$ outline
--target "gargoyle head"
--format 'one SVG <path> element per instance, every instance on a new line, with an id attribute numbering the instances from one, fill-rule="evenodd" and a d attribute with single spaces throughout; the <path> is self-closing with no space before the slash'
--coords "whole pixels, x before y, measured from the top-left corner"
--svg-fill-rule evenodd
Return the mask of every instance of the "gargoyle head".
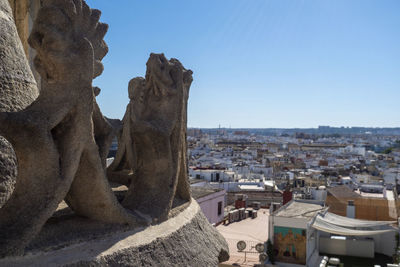
<path id="1" fill-rule="evenodd" d="M 188 91 L 190 86 L 193 79 L 191 70 L 186 70 L 180 62 L 176 59 L 167 60 L 164 54 L 157 54 L 151 53 L 148 62 L 147 60 L 146 83 L 146 87 L 152 90 L 152 93 L 156 96 L 163 96 L 176 94 L 179 90 Z"/>
<path id="2" fill-rule="evenodd" d="M 137 116 L 141 116 L 144 111 L 145 111 L 146 105 L 146 92 L 148 91 L 146 87 L 145 79 L 142 77 L 135 77 L 129 81 L 128 90 L 129 97 L 131 101 L 131 103 L 135 103 L 132 106 L 132 115 L 131 113 L 132 119 L 136 119 Z"/>
<path id="3" fill-rule="evenodd" d="M 142 103 L 144 101 L 143 96 L 144 98 L 145 79 L 142 77 L 135 77 L 129 81 L 128 87 L 128 91 L 129 97 L 131 100 L 135 100 L 136 103 L 138 101 Z"/>
<path id="4" fill-rule="evenodd" d="M 99 22 L 100 14 L 100 10 L 90 9 L 84 0 L 43 0 L 43 6 L 39 12 L 28 41 L 31 46 L 36 50 L 37 54 L 34 60 L 35 66 L 43 79 L 49 83 L 54 83 L 79 79 L 84 79 L 91 80 L 101 74 L 103 70 L 103 66 L 100 60 L 108 53 L 108 48 L 103 38 L 108 29 L 108 25 Z"/>

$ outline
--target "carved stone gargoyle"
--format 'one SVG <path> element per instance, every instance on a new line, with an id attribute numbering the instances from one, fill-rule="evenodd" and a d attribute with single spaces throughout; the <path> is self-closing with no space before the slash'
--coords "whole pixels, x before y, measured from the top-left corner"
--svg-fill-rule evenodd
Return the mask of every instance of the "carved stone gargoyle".
<path id="1" fill-rule="evenodd" d="M 23 109 L 34 101 L 39 93 L 35 80 L 30 69 L 29 64 L 26 58 L 23 47 L 19 38 L 16 26 L 14 22 L 12 11 L 7 0 L 0 0 L 0 112 L 4 112 L 17 111 Z M 4 138 L 0 136 L 0 209 L 13 193 L 17 173 L 17 162 L 15 154 L 10 143 Z"/>
<path id="2" fill-rule="evenodd" d="M 142 77 L 136 77 L 129 81 L 128 89 L 128 93 L 130 100 L 126 108 L 125 114 L 122 120 L 122 128 L 117 135 L 118 139 L 118 149 L 114 159 L 110 166 L 107 169 L 107 176 L 110 182 L 114 182 L 125 185 L 129 187 L 134 176 L 133 171 L 136 165 L 135 162 L 136 158 L 133 139 L 132 124 L 131 120 L 132 118 L 131 114 L 133 110 L 135 103 L 135 93 L 139 92 L 134 88 L 141 88 L 145 87 L 145 79 Z"/>
<path id="3" fill-rule="evenodd" d="M 132 172 L 131 178 L 123 180 L 119 177 L 125 183 L 130 183 L 129 190 L 122 203 L 125 207 L 151 216 L 156 223 L 168 219 L 172 208 L 183 203 L 189 203 L 191 199 L 187 171 L 187 149 L 186 136 L 187 114 L 187 104 L 189 89 L 192 82 L 192 70 L 186 70 L 180 62 L 176 59 L 167 60 L 163 54 L 151 54 L 147 64 L 146 78 L 136 77 L 129 82 L 129 93 L 131 100 L 128 106 L 123 122 L 123 128 L 116 157 L 113 163 L 108 170 L 109 176 L 124 170 Z"/>
<path id="4" fill-rule="evenodd" d="M 0 257 L 21 254 L 26 246 L 41 229 L 43 225 L 55 211 L 59 203 L 64 199 L 73 211 L 77 214 L 105 222 L 137 225 L 144 222 L 132 213 L 123 208 L 116 199 L 107 181 L 98 148 L 95 141 L 93 115 L 95 111 L 95 122 L 101 120 L 98 109 L 94 111 L 95 99 L 91 80 L 102 73 L 103 68 L 101 60 L 106 54 L 108 50 L 103 38 L 109 26 L 99 22 L 100 11 L 89 8 L 84 0 L 44 0 L 29 38 L 29 43 L 37 52 L 34 63 L 42 79 L 42 87 L 39 97 L 24 110 L 16 112 L 0 112 L 0 133 L 13 145 L 18 161 L 18 175 L 14 191 L 10 198 L 0 210 Z M 107 141 L 102 142 L 104 151 L 107 145 Z M 104 162 L 105 152 L 101 154 Z"/>

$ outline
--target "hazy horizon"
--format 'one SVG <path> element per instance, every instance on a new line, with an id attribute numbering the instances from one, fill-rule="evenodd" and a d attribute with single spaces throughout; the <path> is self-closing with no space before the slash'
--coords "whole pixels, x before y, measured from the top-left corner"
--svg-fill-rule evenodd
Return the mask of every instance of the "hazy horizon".
<path id="1" fill-rule="evenodd" d="M 156 1 L 122 0 L 117 3 L 107 0 L 87 0 L 89 6 L 102 10 L 101 21 L 109 24 L 110 28 L 105 38 L 110 50 L 103 61 L 105 70 L 93 83 L 103 90 L 97 99 L 103 113 L 108 117 L 122 119 L 128 101 L 127 85 L 131 78 L 144 75 L 146 63 L 150 52 L 163 53 L 169 58 L 173 57 L 179 59 L 185 67 L 193 70 L 194 81 L 191 88 L 188 109 L 188 127 L 218 128 L 218 125 L 235 128 L 314 128 L 320 125 L 372 127 L 400 127 L 400 20 L 398 16 L 400 1 L 339 0 L 335 1 L 270 1 L 264 0 L 210 1 L 179 0 Z"/>
<path id="2" fill-rule="evenodd" d="M 224 126 L 218 127 L 196 127 L 188 126 L 188 128 L 197 129 L 318 129 L 318 125 L 317 127 L 222 127 Z M 384 129 L 391 129 L 396 128 L 400 129 L 400 126 L 394 127 L 374 127 L 354 126 L 340 126 L 338 127 L 334 126 L 330 126 L 328 127 L 337 128 L 365 128 Z M 327 125 L 319 125 L 322 126 L 329 126 Z"/>

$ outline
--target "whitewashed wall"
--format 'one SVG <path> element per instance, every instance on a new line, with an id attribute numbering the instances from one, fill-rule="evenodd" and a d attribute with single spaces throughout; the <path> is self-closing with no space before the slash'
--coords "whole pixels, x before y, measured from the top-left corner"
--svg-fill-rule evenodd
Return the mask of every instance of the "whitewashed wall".
<path id="1" fill-rule="evenodd" d="M 224 198 L 226 191 L 224 190 L 208 195 L 204 197 L 197 199 L 197 201 L 201 208 L 204 214 L 207 218 L 211 224 L 216 224 L 222 221 L 224 217 L 225 197 Z M 222 211 L 220 215 L 218 215 L 218 202 L 222 202 Z"/>

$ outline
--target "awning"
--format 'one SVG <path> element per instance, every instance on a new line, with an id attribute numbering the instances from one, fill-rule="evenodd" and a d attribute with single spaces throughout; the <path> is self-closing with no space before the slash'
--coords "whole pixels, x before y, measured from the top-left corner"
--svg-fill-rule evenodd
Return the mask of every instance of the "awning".
<path id="1" fill-rule="evenodd" d="M 340 226 L 349 227 L 354 227 L 358 228 L 363 227 L 376 227 L 385 225 L 389 225 L 397 223 L 397 221 L 377 221 L 363 220 L 350 218 L 334 214 L 335 213 L 326 212 L 326 214 L 321 216 L 320 215 L 320 219 L 326 222 Z"/>
<path id="2" fill-rule="evenodd" d="M 316 229 L 329 233 L 347 236 L 366 236 L 377 235 L 389 232 L 396 231 L 396 229 L 389 224 L 395 223 L 397 222 L 383 221 L 370 221 L 354 219 L 341 216 L 327 212 L 325 215 L 321 214 L 318 214 L 315 219 L 311 226 Z"/>

